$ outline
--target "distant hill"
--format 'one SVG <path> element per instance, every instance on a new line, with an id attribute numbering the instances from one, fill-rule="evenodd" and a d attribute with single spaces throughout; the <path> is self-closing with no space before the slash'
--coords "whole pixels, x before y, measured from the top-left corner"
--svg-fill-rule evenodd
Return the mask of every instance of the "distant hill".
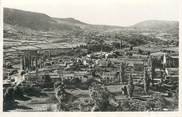
<path id="1" fill-rule="evenodd" d="M 73 18 L 55 18 L 53 19 L 60 23 L 65 23 L 72 24 L 76 24 L 87 25 L 87 23 L 82 22 Z"/>
<path id="2" fill-rule="evenodd" d="M 92 39 L 97 37 L 95 36 L 102 36 L 97 38 L 101 39 L 101 37 L 106 41 L 108 42 L 117 41 L 122 39 L 126 41 L 130 41 L 137 37 L 138 41 L 145 41 L 149 42 L 154 40 L 154 38 L 156 43 L 157 41 L 155 40 L 177 40 L 179 39 L 178 35 L 179 31 L 179 22 L 175 21 L 152 20 L 148 20 L 140 22 L 134 25 L 127 27 L 118 26 L 102 25 L 98 25 L 88 24 L 73 18 L 57 18 L 51 17 L 45 14 L 39 13 L 20 10 L 7 8 L 4 8 L 4 35 L 8 37 L 8 36 L 13 35 L 8 33 L 12 32 L 17 38 L 20 38 L 16 36 L 25 36 L 25 34 L 30 35 L 42 35 L 41 31 L 48 33 L 51 38 L 47 41 L 50 41 L 56 39 L 61 39 L 61 41 L 67 40 L 71 41 L 70 42 L 75 40 L 76 42 L 80 41 L 81 42 L 89 40 L 88 38 Z M 28 38 L 32 38 L 31 36 Z"/>
<path id="3" fill-rule="evenodd" d="M 65 19 L 61 19 L 65 22 L 60 24 L 58 21 L 53 18 L 45 14 L 32 12 L 20 10 L 7 8 L 4 8 L 4 23 L 12 25 L 16 25 L 29 28 L 36 30 L 41 30 L 45 31 L 52 30 L 75 30 L 80 28 L 76 26 L 69 23 L 66 23 L 66 21 L 69 22 L 76 22 L 76 20 L 69 18 Z M 79 23 L 81 23 L 80 21 Z"/>
<path id="4" fill-rule="evenodd" d="M 110 30 L 115 29 L 119 30 L 124 28 L 124 27 L 116 26 L 100 25 L 93 25 L 85 23 L 73 18 L 53 18 L 45 14 L 32 12 L 14 9 L 6 8 L 4 8 L 4 23 L 6 23 L 12 25 L 16 25 L 26 27 L 37 30 L 77 30 L 80 28 L 96 30 Z M 145 20 L 147 21 L 143 21 L 129 27 L 129 29 L 132 28 L 136 30 L 149 31 L 156 31 L 154 30 L 161 31 L 166 31 L 171 32 L 169 31 L 174 31 L 178 30 L 179 22 L 175 21 L 156 20 Z M 125 27 L 126 28 L 124 29 L 128 29 L 128 27 Z"/>
<path id="5" fill-rule="evenodd" d="M 179 27 L 179 22 L 175 21 L 171 21 L 159 20 L 145 20 L 147 21 L 140 22 L 130 27 L 137 29 L 135 30 L 150 31 L 166 31 L 168 32 L 173 31 L 171 32 L 176 31 L 179 29 L 178 25 Z"/>
<path id="6" fill-rule="evenodd" d="M 47 15 L 44 14 L 31 12 L 19 10 L 14 9 L 4 8 L 4 23 L 6 23 L 12 25 L 16 25 L 20 26 L 27 27 L 37 30 L 43 29 L 44 30 L 48 30 L 51 24 L 51 23 L 55 23 L 55 22 L 52 18 Z"/>

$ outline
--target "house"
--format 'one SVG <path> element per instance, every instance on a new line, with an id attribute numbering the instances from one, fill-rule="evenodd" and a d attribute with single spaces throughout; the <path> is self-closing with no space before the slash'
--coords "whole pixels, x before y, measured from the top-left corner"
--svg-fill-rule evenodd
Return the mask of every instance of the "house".
<path id="1" fill-rule="evenodd" d="M 166 61 L 165 64 L 166 62 L 166 67 L 177 67 L 175 68 L 179 67 L 179 57 L 180 56 L 176 55 L 167 54 L 163 52 L 156 52 L 158 53 L 153 53 L 150 55 L 154 58 L 157 58 L 162 64 L 165 56 L 166 60 L 164 61 Z"/>
<path id="2" fill-rule="evenodd" d="M 161 51 L 165 52 L 169 54 L 172 54 L 179 53 L 179 48 L 177 47 L 169 47 L 171 48 L 166 48 Z"/>
<path id="3" fill-rule="evenodd" d="M 168 61 L 169 59 L 168 66 L 174 68 L 178 68 L 179 66 L 179 56 L 169 56 Z"/>
<path id="4" fill-rule="evenodd" d="M 101 76 L 103 78 L 101 80 L 106 84 L 115 83 L 113 82 L 118 82 L 119 80 L 118 81 L 119 78 L 116 72 L 103 72 Z"/>

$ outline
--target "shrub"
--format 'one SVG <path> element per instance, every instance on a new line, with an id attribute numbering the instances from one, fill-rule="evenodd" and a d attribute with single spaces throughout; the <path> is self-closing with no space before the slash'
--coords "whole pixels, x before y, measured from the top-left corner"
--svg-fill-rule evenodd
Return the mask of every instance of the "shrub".
<path id="1" fill-rule="evenodd" d="M 122 111 L 145 111 L 146 110 L 145 103 L 145 102 L 140 100 L 134 99 L 129 99 L 131 100 L 126 100 L 120 103 L 121 112 Z"/>
<path id="2" fill-rule="evenodd" d="M 146 109 L 150 111 L 162 111 L 163 108 L 167 106 L 166 105 L 169 103 L 165 100 L 165 98 L 158 94 L 154 94 L 156 95 L 153 95 L 153 97 L 147 100 L 146 105 Z"/>
<path id="3" fill-rule="evenodd" d="M 25 100 L 23 101 L 28 100 L 31 98 L 29 98 L 24 96 L 24 92 L 22 87 L 18 86 L 14 88 L 14 98 L 18 100 Z"/>
<path id="4" fill-rule="evenodd" d="M 14 108 L 15 106 L 14 94 L 14 90 L 13 87 L 8 87 L 5 92 L 3 98 L 3 111 L 9 110 Z"/>
<path id="5" fill-rule="evenodd" d="M 40 97 L 41 95 L 41 89 L 37 87 L 23 87 L 23 90 L 24 94 L 28 95 L 29 96 L 35 96 Z"/>
<path id="6" fill-rule="evenodd" d="M 46 112 L 51 112 L 55 111 L 50 104 L 49 104 L 46 110 Z"/>
<path id="7" fill-rule="evenodd" d="M 52 95 L 45 101 L 48 103 L 58 103 L 58 101 L 56 97 L 54 96 L 56 95 Z"/>

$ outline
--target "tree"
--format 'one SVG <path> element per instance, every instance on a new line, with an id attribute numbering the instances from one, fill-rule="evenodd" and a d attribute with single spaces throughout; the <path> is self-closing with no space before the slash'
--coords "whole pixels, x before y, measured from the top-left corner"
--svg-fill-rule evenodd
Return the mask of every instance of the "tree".
<path id="1" fill-rule="evenodd" d="M 129 75 L 128 86 L 128 90 L 127 88 L 128 93 L 128 97 L 131 98 L 133 95 L 134 87 L 132 74 Z"/>
<path id="2" fill-rule="evenodd" d="M 51 79 L 49 75 L 45 74 L 47 75 L 43 75 L 41 81 L 41 83 L 40 83 L 42 87 L 46 88 L 50 88 L 53 87 L 52 79 Z"/>
<path id="3" fill-rule="evenodd" d="M 144 68 L 144 90 L 146 94 L 148 94 L 149 86 L 150 82 L 149 75 L 147 68 Z"/>
<path id="4" fill-rule="evenodd" d="M 130 46 L 130 50 L 133 50 L 133 46 Z"/>
<path id="5" fill-rule="evenodd" d="M 143 54 L 143 51 L 140 49 L 138 49 L 138 52 L 139 54 Z"/>
<path id="6" fill-rule="evenodd" d="M 112 42 L 112 46 L 117 49 L 121 48 L 120 47 L 120 43 L 118 42 Z"/>
<path id="7" fill-rule="evenodd" d="M 128 66 L 128 63 L 124 62 L 122 62 L 120 66 L 120 75 L 119 82 L 122 81 L 120 82 L 124 83 L 126 75 L 126 71 Z"/>
<path id="8" fill-rule="evenodd" d="M 5 91 L 4 95 L 3 96 L 3 109 L 4 111 L 14 108 L 15 104 L 14 93 L 14 88 L 12 87 L 8 87 Z"/>
<path id="9" fill-rule="evenodd" d="M 155 73 L 155 67 L 152 63 L 152 74 L 151 72 L 152 76 L 151 79 L 152 85 L 154 85 L 154 81 L 153 81 L 156 74 Z"/>
<path id="10" fill-rule="evenodd" d="M 119 105 L 115 98 L 113 94 L 112 95 L 110 91 L 108 91 L 108 90 L 105 86 L 97 84 L 93 85 L 91 86 L 93 87 L 89 87 L 89 91 L 90 97 L 92 101 L 94 104 L 93 109 L 92 107 L 91 111 L 111 111 L 117 108 L 118 108 Z"/>

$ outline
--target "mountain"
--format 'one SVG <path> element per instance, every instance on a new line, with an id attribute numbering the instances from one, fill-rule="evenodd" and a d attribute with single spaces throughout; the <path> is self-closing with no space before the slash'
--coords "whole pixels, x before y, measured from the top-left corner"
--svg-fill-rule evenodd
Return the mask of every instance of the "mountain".
<path id="1" fill-rule="evenodd" d="M 173 31 L 171 32 L 179 30 L 179 22 L 175 21 L 171 21 L 159 20 L 145 20 L 147 21 L 143 21 L 136 24 L 130 27 L 137 29 L 135 30 L 150 31 L 161 31 L 168 32 Z"/>
<path id="2" fill-rule="evenodd" d="M 77 20 L 75 20 L 72 18 L 59 19 L 59 20 L 51 17 L 45 14 L 32 12 L 20 10 L 7 8 L 4 8 L 4 18 L 3 16 L 4 23 L 9 24 L 14 26 L 15 25 L 29 28 L 35 30 L 41 30 L 45 31 L 54 30 L 75 30 L 79 29 L 79 27 L 75 25 L 72 25 L 77 23 L 84 24 Z M 61 22 L 63 23 L 60 23 Z"/>
<path id="3" fill-rule="evenodd" d="M 101 38 L 109 43 L 112 43 L 113 41 L 124 40 L 129 42 L 130 41 L 137 37 L 137 40 L 141 41 L 153 42 L 154 38 L 157 43 L 156 39 L 157 40 L 166 40 L 164 41 L 173 40 L 177 40 L 179 39 L 178 35 L 179 31 L 179 22 L 175 21 L 153 20 L 149 20 L 143 21 L 131 26 L 125 27 L 120 26 L 100 25 L 94 25 L 86 23 L 83 22 L 73 18 L 59 18 L 51 17 L 45 14 L 39 13 L 20 10 L 7 8 L 4 8 L 4 30 L 3 28 L 4 33 L 4 37 L 20 39 L 20 37 L 26 39 L 26 40 L 30 39 L 31 40 L 33 36 L 31 35 L 34 35 L 36 40 L 45 40 L 51 42 L 64 42 L 66 39 L 66 42 L 88 42 L 86 41 L 95 39 L 98 40 Z M 44 34 L 41 33 L 44 32 Z"/>
<path id="4" fill-rule="evenodd" d="M 38 30 L 42 29 L 44 30 L 48 30 L 51 24 L 51 23 L 55 23 L 55 21 L 50 17 L 49 16 L 44 14 L 31 12 L 19 10 L 14 9 L 4 8 L 4 18 L 3 16 L 4 23 L 6 23 L 12 25 L 16 25 L 24 27 L 28 27 L 32 29 Z"/>
<path id="5" fill-rule="evenodd" d="M 73 18 L 54 18 L 54 20 L 55 20 L 59 23 L 65 23 L 70 24 L 74 24 L 87 25 L 87 23 L 82 22 Z"/>
<path id="6" fill-rule="evenodd" d="M 99 30 L 103 31 L 110 30 L 123 30 L 124 27 L 127 30 L 132 28 L 133 30 L 150 31 L 165 31 L 169 32 L 171 31 L 173 32 L 179 30 L 179 22 L 175 21 L 155 20 L 149 20 L 143 21 L 129 27 L 114 26 L 102 25 L 93 25 L 85 23 L 73 18 L 54 18 L 49 16 L 45 14 L 32 12 L 14 9 L 6 8 L 4 8 L 4 23 L 12 25 L 16 25 L 29 28 L 36 30 L 41 30 L 45 31 L 52 30 L 74 30 L 86 29 L 95 30 L 99 31 Z"/>

